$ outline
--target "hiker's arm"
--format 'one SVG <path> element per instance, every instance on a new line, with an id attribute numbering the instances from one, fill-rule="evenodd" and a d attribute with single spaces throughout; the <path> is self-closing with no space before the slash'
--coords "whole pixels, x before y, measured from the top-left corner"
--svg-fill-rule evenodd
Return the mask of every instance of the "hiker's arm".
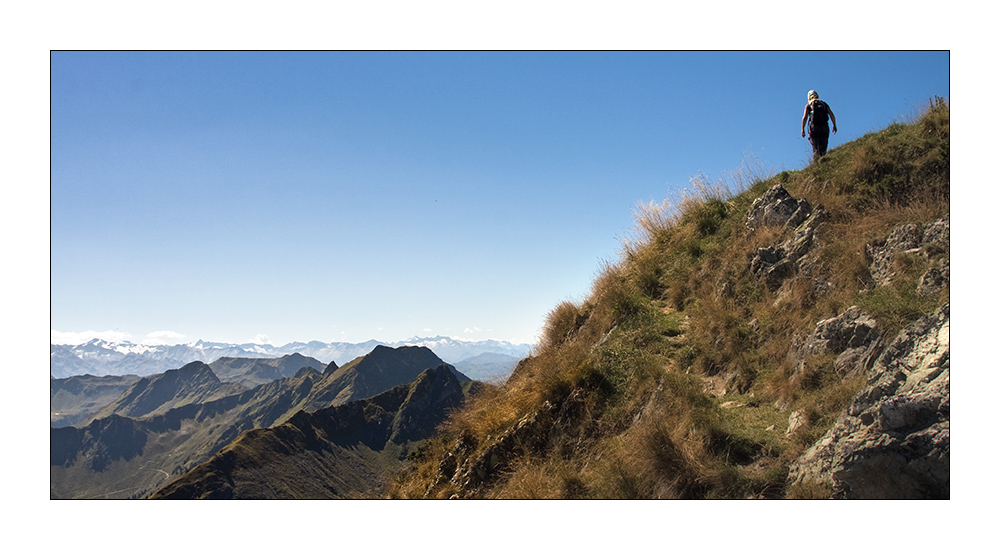
<path id="1" fill-rule="evenodd" d="M 835 117 L 833 112 L 828 107 L 828 110 L 832 124 L 832 131 L 835 135 L 837 132 L 837 126 Z"/>
<path id="2" fill-rule="evenodd" d="M 808 116 L 808 105 L 807 105 L 804 110 L 804 111 L 801 123 L 801 133 L 802 137 L 805 137 L 805 128 Z"/>

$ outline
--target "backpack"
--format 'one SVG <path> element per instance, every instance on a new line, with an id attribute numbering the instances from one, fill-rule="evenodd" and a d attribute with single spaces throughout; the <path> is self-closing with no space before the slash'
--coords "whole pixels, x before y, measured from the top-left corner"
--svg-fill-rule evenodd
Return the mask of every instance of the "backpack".
<path id="1" fill-rule="evenodd" d="M 827 123 L 829 116 L 829 110 L 827 105 L 822 101 L 817 99 L 811 103 L 809 107 L 810 113 L 810 126 L 816 126 L 828 124 Z"/>

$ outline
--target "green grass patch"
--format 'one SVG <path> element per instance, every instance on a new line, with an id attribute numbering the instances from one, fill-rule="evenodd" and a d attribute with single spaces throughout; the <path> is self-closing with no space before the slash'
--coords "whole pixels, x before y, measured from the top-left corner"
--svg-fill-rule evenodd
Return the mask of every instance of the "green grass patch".
<path id="1" fill-rule="evenodd" d="M 918 293 L 913 280 L 897 280 L 885 286 L 878 287 L 860 295 L 858 299 L 858 305 L 875 317 L 883 333 L 887 335 L 894 335 L 906 326 L 917 320 L 924 315 L 932 313 L 939 305 L 940 299 L 934 296 L 923 296 Z"/>

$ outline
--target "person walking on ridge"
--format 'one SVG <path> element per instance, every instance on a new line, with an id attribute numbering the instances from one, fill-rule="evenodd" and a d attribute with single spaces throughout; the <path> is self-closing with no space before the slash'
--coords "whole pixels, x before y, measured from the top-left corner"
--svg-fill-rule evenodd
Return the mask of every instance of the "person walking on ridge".
<path id="1" fill-rule="evenodd" d="M 802 128 L 801 135 L 806 138 L 806 125 L 808 119 L 809 127 L 809 140 L 812 145 L 814 161 L 818 161 L 826 154 L 830 131 L 828 120 L 832 123 L 832 130 L 835 135 L 837 131 L 836 119 L 833 112 L 825 102 L 819 99 L 818 93 L 814 90 L 810 90 L 807 96 L 808 102 L 805 108 L 801 124 Z"/>

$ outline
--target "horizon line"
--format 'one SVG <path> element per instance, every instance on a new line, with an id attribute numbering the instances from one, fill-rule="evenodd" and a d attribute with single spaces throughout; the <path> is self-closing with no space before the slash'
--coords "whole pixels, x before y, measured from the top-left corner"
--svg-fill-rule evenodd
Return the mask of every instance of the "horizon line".
<path id="1" fill-rule="evenodd" d="M 461 342 L 475 343 L 491 341 L 519 346 L 527 345 L 532 346 L 536 344 L 529 342 L 520 342 L 495 338 L 473 339 L 438 334 L 434 336 L 426 336 L 414 335 L 407 338 L 395 340 L 381 340 L 374 337 L 359 341 L 333 340 L 328 341 L 316 339 L 304 340 L 293 340 L 280 345 L 270 341 L 259 341 L 233 342 L 200 338 L 170 342 L 164 339 L 144 337 L 139 341 L 132 340 L 133 334 L 114 331 L 96 331 L 66 332 L 50 329 L 50 346 L 57 345 L 68 345 L 73 346 L 85 344 L 96 340 L 110 343 L 140 345 L 152 347 L 161 346 L 192 345 L 199 343 L 244 346 L 252 345 L 279 348 L 295 344 L 307 344 L 311 342 L 318 342 L 324 344 L 348 344 L 357 345 L 370 342 L 387 343 L 391 344 L 411 341 L 445 339 Z M 62 341 L 58 341 L 61 337 L 69 337 Z"/>

